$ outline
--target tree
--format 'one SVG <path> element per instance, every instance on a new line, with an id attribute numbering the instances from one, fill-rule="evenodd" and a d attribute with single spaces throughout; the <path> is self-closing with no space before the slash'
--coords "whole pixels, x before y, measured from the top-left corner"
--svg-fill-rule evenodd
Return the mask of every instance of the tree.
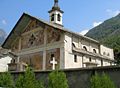
<path id="1" fill-rule="evenodd" d="M 101 80 L 101 83 L 102 87 L 100 88 L 115 88 L 115 86 L 113 82 L 108 75 L 107 75 L 103 73 Z"/>
<path id="2" fill-rule="evenodd" d="M 43 83 L 40 81 L 35 79 L 35 75 L 32 69 L 28 68 L 27 69 L 25 73 L 25 74 L 19 76 L 16 82 L 16 88 L 44 88 Z"/>
<path id="3" fill-rule="evenodd" d="M 37 82 L 36 80 L 36 88 L 45 88 L 43 84 L 44 83 L 40 81 L 42 80 L 38 80 Z"/>
<path id="4" fill-rule="evenodd" d="M 68 81 L 67 81 L 65 73 L 61 71 L 56 70 L 54 71 L 49 74 L 48 83 L 48 88 L 68 88 Z"/>
<path id="5" fill-rule="evenodd" d="M 36 84 L 35 76 L 34 72 L 29 68 L 27 68 L 27 69 L 24 76 L 24 86 L 23 84 L 24 88 L 35 88 L 35 82 Z"/>
<path id="6" fill-rule="evenodd" d="M 23 75 L 19 75 L 18 79 L 17 79 L 16 83 L 15 87 L 16 85 L 16 88 L 24 88 L 24 76 Z"/>
<path id="7" fill-rule="evenodd" d="M 13 79 L 10 73 L 8 72 L 4 72 L 6 73 L 1 73 L 0 78 L 0 87 L 13 88 L 14 88 L 14 84 Z"/>
<path id="8" fill-rule="evenodd" d="M 91 84 L 91 88 L 101 88 L 101 81 L 100 77 L 96 72 L 95 76 L 92 76 L 91 81 L 90 79 Z"/>
<path id="9" fill-rule="evenodd" d="M 93 75 L 90 81 L 91 83 L 91 88 L 116 88 L 113 82 L 108 75 L 107 75 L 103 73 L 101 76 L 96 73 L 94 76 Z"/>

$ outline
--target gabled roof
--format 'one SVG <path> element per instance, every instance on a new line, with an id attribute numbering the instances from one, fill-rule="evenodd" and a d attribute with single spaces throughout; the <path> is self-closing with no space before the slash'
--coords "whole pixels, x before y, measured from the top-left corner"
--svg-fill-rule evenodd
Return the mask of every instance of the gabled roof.
<path id="1" fill-rule="evenodd" d="M 50 23 L 41 19 L 39 19 L 28 14 L 24 13 L 23 14 L 18 21 L 8 36 L 2 45 L 3 49 L 4 48 L 10 49 L 10 46 L 15 38 L 20 37 L 20 35 L 24 30 L 26 26 L 29 22 L 31 19 L 35 19 L 49 26 L 56 28 L 65 32 L 71 33 L 72 34 L 78 37 L 81 37 L 88 40 L 93 42 L 99 44 L 99 42 L 93 39 L 79 34 L 74 32 L 70 31 L 62 26 L 57 25 L 52 23 Z"/>

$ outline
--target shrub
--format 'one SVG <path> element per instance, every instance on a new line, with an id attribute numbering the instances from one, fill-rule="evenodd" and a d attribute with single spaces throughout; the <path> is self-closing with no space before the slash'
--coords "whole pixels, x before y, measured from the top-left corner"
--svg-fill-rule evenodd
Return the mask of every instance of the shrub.
<path id="1" fill-rule="evenodd" d="M 65 73 L 57 70 L 54 71 L 49 74 L 48 83 L 48 88 L 68 88 L 68 81 L 67 81 Z"/>
<path id="2" fill-rule="evenodd" d="M 35 82 L 36 84 L 35 76 L 34 72 L 29 68 L 27 68 L 27 69 L 24 76 L 24 86 L 23 84 L 24 88 L 35 88 Z"/>
<path id="3" fill-rule="evenodd" d="M 107 75 L 103 73 L 101 76 L 96 73 L 94 76 L 93 75 L 90 81 L 91 83 L 91 88 L 116 88 L 113 82 L 108 75 Z"/>
<path id="4" fill-rule="evenodd" d="M 0 76 L 0 87 L 13 88 L 14 88 L 14 84 L 13 79 L 10 73 L 8 72 L 4 72 L 6 73 L 1 73 Z"/>
<path id="5" fill-rule="evenodd" d="M 103 73 L 101 80 L 102 88 L 116 88 L 113 82 L 108 75 L 104 74 Z"/>
<path id="6" fill-rule="evenodd" d="M 35 75 L 33 71 L 34 70 L 32 70 L 29 68 L 28 67 L 24 75 L 20 75 L 17 80 L 16 83 L 16 88 L 44 88 L 44 87 L 41 81 L 39 81 L 35 79 Z"/>
<path id="7" fill-rule="evenodd" d="M 96 73 L 94 77 L 93 75 L 90 81 L 91 81 L 91 88 L 101 88 L 101 80 L 100 76 Z"/>
<path id="8" fill-rule="evenodd" d="M 37 82 L 36 80 L 36 88 L 45 88 L 43 84 L 44 83 L 40 81 L 42 80 L 38 80 Z"/>
<path id="9" fill-rule="evenodd" d="M 24 88 L 24 76 L 23 75 L 19 75 L 19 76 L 16 82 L 16 88 Z"/>

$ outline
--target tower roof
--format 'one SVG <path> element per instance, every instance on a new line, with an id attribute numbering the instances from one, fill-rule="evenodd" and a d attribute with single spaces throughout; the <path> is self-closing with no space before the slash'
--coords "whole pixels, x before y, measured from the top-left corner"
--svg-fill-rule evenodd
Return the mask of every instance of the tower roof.
<path id="1" fill-rule="evenodd" d="M 61 12 L 62 13 L 64 13 L 60 8 L 58 4 L 58 0 L 54 0 L 54 6 L 51 8 L 53 9 L 47 12 L 51 13 L 53 11 L 57 10 Z"/>

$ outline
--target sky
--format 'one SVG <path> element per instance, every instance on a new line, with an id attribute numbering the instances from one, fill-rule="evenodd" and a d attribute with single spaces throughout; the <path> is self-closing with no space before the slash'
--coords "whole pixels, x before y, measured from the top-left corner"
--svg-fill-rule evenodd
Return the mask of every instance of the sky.
<path id="1" fill-rule="evenodd" d="M 63 18 L 63 23 L 64 27 L 69 29 L 70 30 L 74 32 L 78 32 L 79 33 L 84 34 L 89 30 L 94 27 L 100 24 L 105 21 L 105 20 L 115 16 L 119 13 L 120 13 L 120 0 L 59 0 L 59 4 L 60 8 L 64 11 Z M 29 14 L 38 18 L 45 19 L 43 20 L 49 21 L 49 16 L 48 11 L 51 10 L 52 7 L 54 3 L 54 0 L 0 0 L 0 28 L 4 30 L 8 35 L 13 28 L 23 13 L 24 12 Z"/>

